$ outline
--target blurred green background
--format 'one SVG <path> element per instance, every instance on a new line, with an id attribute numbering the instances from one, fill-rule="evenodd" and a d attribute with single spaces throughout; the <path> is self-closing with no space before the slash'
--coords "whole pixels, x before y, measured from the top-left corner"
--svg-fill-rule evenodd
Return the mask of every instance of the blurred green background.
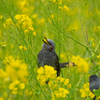
<path id="1" fill-rule="evenodd" d="M 19 96 L 18 94 L 16 95 L 11 95 L 6 83 L 4 82 L 0 82 L 0 89 L 4 90 L 0 92 L 0 100 L 18 100 L 22 99 L 29 100 L 45 100 L 40 89 L 39 83 L 38 82 L 36 78 L 37 76 L 37 55 L 42 48 L 43 43 L 42 41 L 46 36 L 48 39 L 52 39 L 55 42 L 56 48 L 55 47 L 57 55 L 58 54 L 60 62 L 66 62 L 71 61 L 71 59 L 72 55 L 76 56 L 78 55 L 84 59 L 88 62 L 90 67 L 88 73 L 78 73 L 74 70 L 70 70 L 70 68 L 66 68 L 61 70 L 61 77 L 68 78 L 69 78 L 70 83 L 72 84 L 72 88 L 70 91 L 68 98 L 70 100 L 92 100 L 89 98 L 83 99 L 80 94 L 79 89 L 82 88 L 84 83 L 88 82 L 90 73 L 91 74 L 95 74 L 99 75 L 99 71 L 100 63 L 99 58 L 100 58 L 99 54 L 100 50 L 100 0 L 15 0 L 0 0 L 0 68 L 6 71 L 6 65 L 2 63 L 6 57 L 13 56 L 15 60 L 20 59 L 20 60 L 28 65 L 28 72 L 29 74 L 27 78 L 28 82 L 26 86 L 27 89 L 28 87 L 28 93 L 31 93 L 27 97 L 24 95 Z M 12 81 L 11 79 L 8 83 L 8 86 Z M 6 96 L 3 96 L 5 92 Z M 77 83 L 79 85 L 76 87 Z M 5 87 L 2 86 L 5 85 Z M 3 80 L 2 78 L 1 81 Z M 32 93 L 29 92 L 31 91 Z M 40 99 L 38 98 L 41 97 Z"/>

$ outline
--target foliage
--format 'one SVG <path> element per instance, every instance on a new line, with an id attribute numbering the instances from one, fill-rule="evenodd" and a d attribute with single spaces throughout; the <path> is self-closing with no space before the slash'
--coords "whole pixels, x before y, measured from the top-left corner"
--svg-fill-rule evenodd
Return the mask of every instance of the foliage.
<path id="1" fill-rule="evenodd" d="M 100 76 L 100 45 L 100 0 L 15 0 L 0 0 L 0 58 L 0 100 L 22 100 L 20 99 L 27 100 L 59 100 L 63 99 L 74 100 L 90 100 L 95 96 L 89 89 L 89 75 L 94 74 Z M 42 41 L 44 37 L 51 39 L 55 42 L 56 46 L 56 52 L 59 57 L 59 62 L 74 62 L 77 66 L 74 67 L 72 66 L 61 69 L 61 73 L 60 77 L 56 78 L 56 71 L 50 66 L 45 66 L 43 69 L 41 66 L 39 70 L 37 67 L 37 53 L 41 50 L 43 42 Z M 97 91 L 94 90 L 97 97 L 100 98 L 100 96 Z M 45 82 L 48 81 L 48 84 Z"/>

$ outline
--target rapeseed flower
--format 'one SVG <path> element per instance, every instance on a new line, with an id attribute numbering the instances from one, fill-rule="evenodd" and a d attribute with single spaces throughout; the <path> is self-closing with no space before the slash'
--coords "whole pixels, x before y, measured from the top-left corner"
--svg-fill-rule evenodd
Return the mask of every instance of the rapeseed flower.
<path id="1" fill-rule="evenodd" d="M 100 54 L 96 57 L 99 58 L 100 58 Z"/>
<path id="2" fill-rule="evenodd" d="M 67 12 L 69 11 L 69 9 L 65 4 L 63 7 L 59 6 L 59 10 L 60 9 Z"/>
<path id="3" fill-rule="evenodd" d="M 57 70 L 56 72 L 52 66 L 45 65 L 44 67 L 45 69 L 45 73 L 46 77 L 52 79 L 56 77 Z"/>
<path id="4" fill-rule="evenodd" d="M 60 55 L 61 59 L 64 59 L 62 60 L 67 61 L 67 58 L 65 53 L 61 53 Z"/>
<path id="5" fill-rule="evenodd" d="M 37 71 L 38 74 L 37 79 L 41 81 L 39 82 L 43 84 L 41 85 L 45 85 L 45 81 L 49 79 L 55 79 L 56 77 L 56 72 L 52 66 L 45 65 L 43 69 L 43 67 L 40 67 Z"/>
<path id="6" fill-rule="evenodd" d="M 4 27 L 7 28 L 10 26 L 14 26 L 14 24 L 11 18 L 10 18 L 6 19 L 6 20 L 4 24 Z"/>
<path id="7" fill-rule="evenodd" d="M 28 15 L 32 14 L 34 10 L 33 4 L 31 7 L 31 5 L 29 5 L 34 3 L 34 0 L 33 1 L 31 0 L 18 0 L 17 3 L 18 8 L 24 13 Z"/>
<path id="8" fill-rule="evenodd" d="M 25 88 L 25 84 L 20 82 L 19 80 L 17 80 L 13 81 L 9 86 L 9 89 L 12 90 L 12 94 L 17 94 L 19 88 L 20 89 L 24 89 Z"/>
<path id="9" fill-rule="evenodd" d="M 23 49 L 23 46 L 21 45 L 20 44 L 19 49 Z"/>
<path id="10" fill-rule="evenodd" d="M 13 94 L 17 94 L 18 84 L 19 86 L 20 81 L 16 80 L 14 82 L 9 85 L 9 89 L 13 91 L 12 92 Z"/>
<path id="11" fill-rule="evenodd" d="M 25 88 L 25 84 L 24 83 L 20 83 L 19 86 L 20 89 L 24 89 Z"/>
<path id="12" fill-rule="evenodd" d="M 12 57 L 14 56 L 8 56 L 10 57 L 6 57 L 3 62 L 6 66 L 5 68 L 6 76 L 6 77 L 10 77 L 10 78 L 12 81 L 17 80 L 23 80 L 21 81 L 26 82 L 26 78 L 28 75 L 27 65 L 24 63 L 20 62 L 20 60 L 16 60 Z"/>
<path id="13" fill-rule="evenodd" d="M 6 77 L 6 72 L 3 71 L 3 69 L 0 69 L 0 78 L 2 78 Z"/>
<path id="14" fill-rule="evenodd" d="M 94 98 L 95 95 L 90 91 L 89 87 L 89 83 L 87 83 L 83 85 L 83 89 L 80 89 L 81 97 L 84 98 L 88 97 L 93 98 Z"/>
<path id="15" fill-rule="evenodd" d="M 59 88 L 59 90 L 54 92 L 56 93 L 55 94 L 57 98 L 61 98 L 59 97 L 65 98 L 68 93 L 69 95 L 69 91 L 68 90 L 63 88 Z"/>
<path id="16" fill-rule="evenodd" d="M 0 100 L 6 100 L 2 97 L 0 97 Z"/>
<path id="17" fill-rule="evenodd" d="M 16 23 L 16 24 L 19 29 L 22 28 L 26 34 L 27 33 L 30 32 L 28 31 L 34 32 L 34 28 L 32 26 L 33 23 L 31 19 L 26 15 L 22 14 L 23 15 L 18 14 L 14 16 L 16 17 L 15 18 L 17 22 Z M 41 21 L 42 21 L 42 20 L 41 19 Z"/>
<path id="18" fill-rule="evenodd" d="M 35 15 L 32 15 L 32 18 L 36 19 L 38 15 L 37 14 L 33 14 Z"/>
<path id="19" fill-rule="evenodd" d="M 89 69 L 89 64 L 85 61 L 87 60 L 85 60 L 79 56 L 72 56 L 71 61 L 75 63 L 76 66 L 77 64 L 77 72 L 82 72 L 87 73 Z"/>
<path id="20" fill-rule="evenodd" d="M 36 32 L 34 30 L 33 35 L 36 36 Z"/>
<path id="21" fill-rule="evenodd" d="M 3 15 L 0 15 L 0 19 L 4 18 L 3 17 Z"/>

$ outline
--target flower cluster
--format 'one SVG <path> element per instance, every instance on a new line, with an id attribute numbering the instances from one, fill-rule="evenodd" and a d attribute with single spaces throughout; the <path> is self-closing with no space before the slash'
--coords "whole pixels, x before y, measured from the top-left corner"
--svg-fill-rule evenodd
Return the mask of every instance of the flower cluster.
<path id="1" fill-rule="evenodd" d="M 78 72 L 82 72 L 87 73 L 89 69 L 89 65 L 84 59 L 79 56 L 72 56 L 71 61 L 75 63 L 77 66 L 77 70 Z"/>
<path id="2" fill-rule="evenodd" d="M 14 81 L 9 85 L 9 89 L 12 90 L 12 94 L 17 94 L 18 89 L 22 89 L 22 91 L 25 87 L 25 84 L 24 83 L 20 83 L 20 81 L 16 80 Z"/>
<path id="3" fill-rule="evenodd" d="M 14 26 L 14 24 L 11 18 L 10 18 L 6 19 L 6 20 L 4 24 L 4 27 L 7 28 L 9 28 L 9 26 Z"/>
<path id="4" fill-rule="evenodd" d="M 61 78 L 62 77 L 58 77 L 54 80 L 49 82 L 48 84 L 52 91 L 52 95 L 53 95 L 52 99 L 55 100 L 61 98 L 66 98 L 67 97 L 69 93 L 68 88 L 71 88 L 71 84 L 69 84 L 69 79 Z"/>
<path id="5" fill-rule="evenodd" d="M 22 94 L 23 89 L 25 89 L 26 84 L 27 86 L 28 80 L 27 82 L 28 72 L 27 65 L 18 59 L 16 61 L 13 56 L 8 56 L 10 57 L 5 57 L 4 62 L 3 60 L 4 70 L 3 68 L 1 69 L 0 70 L 0 74 L 1 72 L 0 77 L 0 87 L 1 85 L 0 90 L 1 90 L 3 91 L 0 91 L 0 95 L 1 93 L 5 93 L 5 90 L 10 89 L 11 91 L 12 96 L 14 94 L 18 94 L 16 93 Z M 7 95 L 7 90 L 6 93 Z"/>
<path id="6" fill-rule="evenodd" d="M 18 8 L 23 12 L 21 13 L 24 13 L 28 15 L 32 14 L 34 10 L 34 6 L 32 5 L 29 6 L 29 4 L 33 4 L 34 2 L 34 0 L 17 0 L 17 4 Z"/>
<path id="7" fill-rule="evenodd" d="M 27 82 L 26 77 L 28 76 L 27 65 L 24 63 L 22 63 L 18 60 L 16 60 L 12 58 L 8 60 L 12 60 L 11 61 L 7 61 L 10 63 L 6 64 L 6 66 L 5 70 L 8 77 L 10 77 L 10 78 L 12 81 L 17 80 L 22 80 L 23 82 Z M 8 62 L 6 61 L 4 60 L 4 62 Z"/>
<path id="8" fill-rule="evenodd" d="M 34 32 L 34 28 L 32 26 L 32 20 L 27 16 L 23 14 L 21 15 L 17 14 L 16 16 L 15 14 L 15 19 L 17 20 L 17 24 L 15 24 L 19 27 L 17 28 L 22 28 L 26 34 L 29 30 L 30 31 Z"/>
<path id="9" fill-rule="evenodd" d="M 56 78 L 56 72 L 52 66 L 45 65 L 43 69 L 43 67 L 40 67 L 37 71 L 38 75 L 37 78 L 42 86 L 48 85 L 52 92 L 52 100 L 55 100 L 61 98 L 66 98 L 69 93 L 68 88 L 71 88 L 71 84 L 69 84 L 69 79 L 67 79 L 59 77 Z M 46 81 L 48 81 L 48 84 L 46 84 Z"/>
<path id="10" fill-rule="evenodd" d="M 69 32 L 73 32 L 72 33 L 76 31 L 77 29 L 78 28 L 70 27 L 66 30 Z"/>
<path id="11" fill-rule="evenodd" d="M 95 95 L 89 90 L 89 83 L 87 83 L 83 85 L 83 89 L 80 89 L 81 97 L 84 98 L 88 97 L 93 98 L 94 98 Z"/>
<path id="12" fill-rule="evenodd" d="M 65 98 L 68 93 L 69 95 L 69 91 L 68 90 L 63 88 L 59 88 L 59 90 L 54 92 L 56 93 L 55 94 L 57 98 L 61 98 L 59 97 Z"/>
<path id="13" fill-rule="evenodd" d="M 56 77 L 56 73 L 57 73 L 52 66 L 45 65 L 44 68 L 42 67 L 39 68 L 37 72 L 38 74 L 37 79 L 40 81 L 41 85 L 45 85 L 45 82 L 51 79 L 55 79 Z"/>
<path id="14" fill-rule="evenodd" d="M 67 12 L 68 10 L 69 12 L 69 8 L 65 5 L 62 7 L 59 6 L 59 10 L 60 9 Z"/>
<path id="15" fill-rule="evenodd" d="M 23 50 L 21 49 L 26 50 L 27 50 L 27 48 L 21 45 L 20 44 L 19 49 Z"/>

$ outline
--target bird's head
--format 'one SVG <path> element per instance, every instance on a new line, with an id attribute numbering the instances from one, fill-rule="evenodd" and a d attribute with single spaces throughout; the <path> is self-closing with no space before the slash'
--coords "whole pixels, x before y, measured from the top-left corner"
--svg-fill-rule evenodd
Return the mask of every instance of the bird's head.
<path id="1" fill-rule="evenodd" d="M 50 51 L 55 51 L 55 44 L 53 40 L 49 39 L 48 40 L 45 36 L 43 42 L 44 42 L 43 47 L 43 49 L 46 49 Z"/>
<path id="2" fill-rule="evenodd" d="M 100 79 L 99 78 L 97 75 L 91 75 L 89 80 L 90 84 L 92 81 L 96 81 Z"/>

